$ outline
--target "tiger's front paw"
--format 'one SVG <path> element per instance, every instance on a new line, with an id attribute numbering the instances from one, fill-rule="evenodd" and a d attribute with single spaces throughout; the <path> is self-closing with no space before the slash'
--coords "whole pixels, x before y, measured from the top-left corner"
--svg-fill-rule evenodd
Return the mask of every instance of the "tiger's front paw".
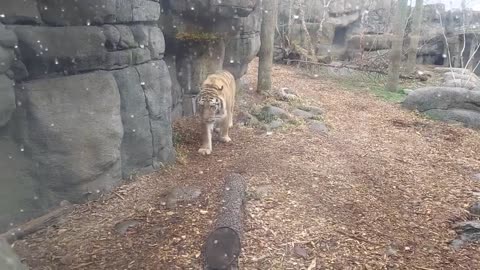
<path id="1" fill-rule="evenodd" d="M 220 140 L 221 142 L 228 143 L 232 141 L 232 139 L 228 136 L 224 136 L 226 137 L 221 137 Z"/>
<path id="2" fill-rule="evenodd" d="M 211 149 L 205 148 L 201 148 L 198 150 L 198 154 L 199 153 L 202 155 L 210 155 L 212 151 Z"/>

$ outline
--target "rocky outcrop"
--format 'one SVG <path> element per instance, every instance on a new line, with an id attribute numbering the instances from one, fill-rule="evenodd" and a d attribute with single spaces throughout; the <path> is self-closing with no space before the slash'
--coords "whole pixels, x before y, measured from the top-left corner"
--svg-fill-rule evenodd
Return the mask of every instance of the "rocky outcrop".
<path id="1" fill-rule="evenodd" d="M 176 1 L 170 0 L 165 3 L 160 21 L 164 30 L 167 46 L 167 56 L 170 73 L 174 74 L 173 83 L 173 108 L 175 116 L 184 115 L 190 115 L 195 112 L 193 100 L 194 96 L 198 94 L 201 83 L 207 74 L 223 68 L 230 70 L 237 80 L 245 74 L 248 64 L 257 54 L 260 48 L 260 36 L 261 10 L 259 5 L 260 1 L 256 0 L 204 1 L 199 0 L 191 1 Z"/>
<path id="2" fill-rule="evenodd" d="M 226 0 L 222 1 L 188 0 L 5 0 L 0 2 L 0 154 L 0 231 L 43 213 L 63 200 L 81 202 L 109 191 L 120 183 L 122 178 L 159 169 L 175 160 L 175 153 L 172 141 L 172 118 L 195 114 L 193 99 L 199 91 L 199 85 L 209 73 L 222 68 L 229 69 L 238 80 L 246 71 L 248 63 L 256 56 L 260 46 L 259 36 L 261 13 L 258 0 Z"/>
<path id="3" fill-rule="evenodd" d="M 439 87 L 428 87 L 417 89 L 408 95 L 403 103 L 404 107 L 411 110 L 415 110 L 428 115 L 435 119 L 442 120 L 442 121 L 463 123 L 465 126 L 477 129 L 480 129 L 480 91 L 474 91 L 463 88 Z"/>

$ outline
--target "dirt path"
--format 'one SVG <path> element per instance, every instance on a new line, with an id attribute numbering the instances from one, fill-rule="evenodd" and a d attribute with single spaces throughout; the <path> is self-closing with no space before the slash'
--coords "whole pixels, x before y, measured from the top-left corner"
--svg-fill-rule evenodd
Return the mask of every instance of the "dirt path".
<path id="1" fill-rule="evenodd" d="M 261 196 L 252 196 L 248 203 L 244 251 L 241 261 L 242 269 L 305 269 L 315 261 L 317 269 L 476 269 L 480 263 L 480 246 L 471 246 L 456 252 L 449 248 L 448 242 L 456 237 L 449 223 L 464 217 L 464 210 L 475 198 L 471 191 L 480 191 L 480 182 L 471 180 L 471 175 L 480 171 L 480 134 L 471 130 L 425 120 L 368 94 L 341 90 L 336 82 L 307 78 L 298 74 L 294 68 L 276 66 L 274 86 L 295 88 L 304 99 L 325 109 L 324 120 L 330 130 L 325 136 L 312 132 L 304 125 L 268 135 L 261 131 L 237 126 L 231 136 L 234 141 L 231 145 L 215 144 L 212 157 L 200 157 L 195 153 L 198 147 L 196 125 L 191 119 L 178 124 L 181 163 L 163 172 L 145 176 L 130 184 L 119 188 L 115 193 L 101 201 L 80 206 L 57 227 L 42 231 L 16 244 L 16 250 L 36 269 L 199 269 L 199 254 L 202 241 L 210 228 L 218 202 L 223 176 L 228 172 L 239 172 L 246 176 L 251 194 L 266 193 Z M 172 186 L 198 186 L 204 191 L 197 202 L 168 211 L 162 203 L 161 194 Z M 113 228 L 116 223 L 126 219 L 136 219 L 141 223 L 125 236 L 118 235 Z M 250 90 L 241 96 L 245 103 L 260 100 Z M 255 86 L 255 65 L 246 77 Z"/>

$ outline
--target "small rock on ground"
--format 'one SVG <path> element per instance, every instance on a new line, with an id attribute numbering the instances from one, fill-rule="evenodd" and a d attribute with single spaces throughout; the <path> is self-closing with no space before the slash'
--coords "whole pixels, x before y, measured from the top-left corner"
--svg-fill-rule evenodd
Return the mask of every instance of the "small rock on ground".
<path id="1" fill-rule="evenodd" d="M 292 90 L 288 88 L 282 88 L 277 91 L 277 95 L 280 100 L 284 100 L 288 101 L 289 100 L 293 100 L 298 98 L 298 95 Z"/>
<path id="2" fill-rule="evenodd" d="M 477 173 L 473 175 L 472 176 L 471 178 L 475 181 L 479 181 L 480 183 L 480 173 Z"/>
<path id="3" fill-rule="evenodd" d="M 303 106 L 300 108 L 299 109 L 309 112 L 313 113 L 315 115 L 322 115 L 324 112 L 325 111 L 321 108 L 316 106 L 312 106 L 310 105 L 308 106 Z"/>
<path id="4" fill-rule="evenodd" d="M 196 187 L 190 187 L 186 186 L 188 187 L 176 187 L 171 190 L 168 194 L 166 202 L 168 208 L 172 208 L 177 206 L 177 203 L 182 202 L 190 202 L 196 200 L 201 194 L 202 193 L 200 189 Z"/>
<path id="5" fill-rule="evenodd" d="M 279 128 L 283 126 L 284 122 L 281 120 L 275 120 L 271 122 L 266 126 L 267 130 L 270 130 Z"/>
<path id="6" fill-rule="evenodd" d="M 129 229 L 138 226 L 140 223 L 140 221 L 136 220 L 127 220 L 120 222 L 115 225 L 115 230 L 118 234 L 123 235 L 125 235 Z"/>
<path id="7" fill-rule="evenodd" d="M 292 114 L 298 117 L 300 117 L 304 119 L 306 119 L 313 118 L 315 115 L 313 113 L 299 109 L 294 109 L 292 112 Z"/>
<path id="8" fill-rule="evenodd" d="M 458 238 L 451 242 L 451 246 L 455 249 L 460 249 L 464 244 L 468 243 L 479 242 L 480 240 L 480 221 L 478 220 L 469 220 L 471 221 L 460 222 L 454 225 L 455 230 L 459 236 Z"/>
<path id="9" fill-rule="evenodd" d="M 469 209 L 469 211 L 471 214 L 480 216 L 480 200 L 479 202 L 475 202 Z"/>
<path id="10" fill-rule="evenodd" d="M 289 116 L 288 112 L 281 108 L 274 106 L 268 105 L 262 108 L 262 112 L 263 112 L 271 116 L 277 117 L 280 118 L 289 118 Z"/>
<path id="11" fill-rule="evenodd" d="M 327 127 L 323 122 L 317 121 L 311 121 L 309 126 L 312 131 L 318 133 L 324 134 L 328 132 L 328 128 Z"/>
<path id="12" fill-rule="evenodd" d="M 254 116 L 247 112 L 242 111 L 238 113 L 237 120 L 240 124 L 247 126 L 255 126 L 260 124 L 260 121 Z"/>

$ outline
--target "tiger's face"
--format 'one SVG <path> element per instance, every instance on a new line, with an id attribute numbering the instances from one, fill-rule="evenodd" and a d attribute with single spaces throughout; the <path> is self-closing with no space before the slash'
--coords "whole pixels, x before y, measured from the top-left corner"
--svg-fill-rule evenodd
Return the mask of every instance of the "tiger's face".
<path id="1" fill-rule="evenodd" d="M 208 123 L 212 123 L 216 120 L 220 118 L 221 118 L 221 114 L 223 106 L 223 103 L 221 99 L 216 97 L 215 98 L 199 97 L 198 102 L 199 108 L 202 119 L 204 121 Z"/>

